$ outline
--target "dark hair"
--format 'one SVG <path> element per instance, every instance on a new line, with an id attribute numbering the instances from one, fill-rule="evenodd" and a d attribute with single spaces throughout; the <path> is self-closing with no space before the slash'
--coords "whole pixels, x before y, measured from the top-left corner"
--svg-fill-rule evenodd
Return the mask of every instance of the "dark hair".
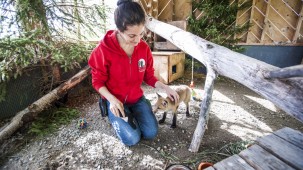
<path id="1" fill-rule="evenodd" d="M 115 24 L 119 31 L 123 32 L 125 31 L 127 26 L 130 26 L 144 24 L 145 22 L 145 13 L 142 8 L 137 2 L 133 2 L 132 0 L 118 0 L 117 5 L 118 6 L 115 11 L 114 14 Z"/>

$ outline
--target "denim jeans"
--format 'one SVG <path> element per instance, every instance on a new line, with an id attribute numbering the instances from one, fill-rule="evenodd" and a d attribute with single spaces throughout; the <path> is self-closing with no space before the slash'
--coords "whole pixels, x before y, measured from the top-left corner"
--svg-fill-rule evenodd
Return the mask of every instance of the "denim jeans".
<path id="1" fill-rule="evenodd" d="M 107 100 L 108 116 L 109 120 L 111 123 L 118 137 L 125 145 L 130 146 L 137 144 L 140 140 L 141 136 L 145 139 L 151 139 L 155 138 L 158 132 L 158 123 L 150 105 L 146 100 L 144 96 L 140 98 L 140 99 L 137 103 L 130 105 L 124 105 L 124 107 L 129 109 L 129 110 L 133 116 L 135 125 L 136 125 L 136 128 L 132 128 L 132 126 L 127 122 L 121 118 L 116 116 L 110 111 L 109 106 L 110 104 Z"/>

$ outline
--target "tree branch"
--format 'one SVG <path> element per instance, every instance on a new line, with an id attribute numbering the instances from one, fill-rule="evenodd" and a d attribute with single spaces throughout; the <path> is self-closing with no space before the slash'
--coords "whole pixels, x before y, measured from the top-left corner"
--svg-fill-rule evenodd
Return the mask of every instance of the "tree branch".
<path id="1" fill-rule="evenodd" d="M 286 78 L 299 77 L 303 77 L 303 65 L 296 65 L 298 66 L 293 66 L 280 69 L 274 70 L 275 71 L 266 72 L 264 75 L 265 78 L 277 78 L 281 79 Z"/>

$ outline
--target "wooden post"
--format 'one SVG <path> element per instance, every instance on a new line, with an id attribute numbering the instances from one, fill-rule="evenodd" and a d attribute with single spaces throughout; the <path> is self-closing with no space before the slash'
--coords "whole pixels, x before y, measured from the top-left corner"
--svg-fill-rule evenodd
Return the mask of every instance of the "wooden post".
<path id="1" fill-rule="evenodd" d="M 189 151 L 193 152 L 197 152 L 199 148 L 201 142 L 205 131 L 207 128 L 209 117 L 210 103 L 211 105 L 213 90 L 214 86 L 214 82 L 217 76 L 214 70 L 210 68 L 207 69 L 207 74 L 205 83 L 204 88 L 205 92 L 203 94 L 202 99 L 201 108 L 199 116 L 199 119 L 194 133 L 193 136 L 191 144 L 189 148 Z"/>

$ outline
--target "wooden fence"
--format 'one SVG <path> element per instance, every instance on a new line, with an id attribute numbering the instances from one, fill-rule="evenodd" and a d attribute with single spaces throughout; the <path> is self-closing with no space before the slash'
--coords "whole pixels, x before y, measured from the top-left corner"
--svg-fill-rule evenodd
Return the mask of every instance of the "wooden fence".
<path id="1" fill-rule="evenodd" d="M 237 38 L 241 38 L 241 44 L 254 45 L 303 45 L 303 25 L 302 21 L 303 17 L 303 1 L 299 0 L 253 0 L 251 6 L 247 10 L 239 11 L 237 17 L 236 21 L 236 25 L 243 25 L 248 22 L 252 25 L 249 30 L 243 34 L 238 36 Z"/>
<path id="2" fill-rule="evenodd" d="M 238 11 L 237 17 L 235 21 L 231 26 L 242 26 L 248 23 L 252 25 L 247 31 L 235 37 L 242 40 L 238 43 L 241 45 L 288 45 L 292 46 L 303 45 L 303 0 L 230 0 L 230 4 L 236 3 L 240 6 L 247 1 L 252 1 L 251 6 L 244 10 Z M 192 8 L 192 0 L 138 0 L 145 10 L 147 14 L 158 20 L 165 22 L 185 20 L 193 14 L 198 18 L 203 17 L 203 12 Z M 152 38 L 152 35 L 148 36 Z"/>

